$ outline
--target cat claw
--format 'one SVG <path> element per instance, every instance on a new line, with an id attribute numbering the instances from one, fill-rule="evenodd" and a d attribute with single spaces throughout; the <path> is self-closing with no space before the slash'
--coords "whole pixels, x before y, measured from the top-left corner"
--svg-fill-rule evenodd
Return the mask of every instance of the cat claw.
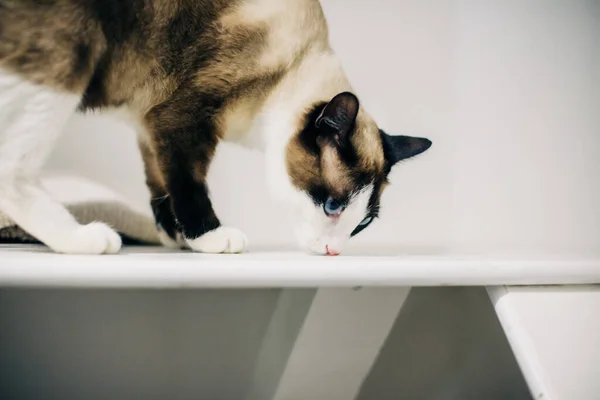
<path id="1" fill-rule="evenodd" d="M 205 253 L 241 253 L 248 247 L 248 241 L 246 235 L 236 228 L 222 227 L 218 227 L 217 229 L 210 231 L 199 237 L 194 239 L 186 239 L 188 246 L 194 251 Z"/>

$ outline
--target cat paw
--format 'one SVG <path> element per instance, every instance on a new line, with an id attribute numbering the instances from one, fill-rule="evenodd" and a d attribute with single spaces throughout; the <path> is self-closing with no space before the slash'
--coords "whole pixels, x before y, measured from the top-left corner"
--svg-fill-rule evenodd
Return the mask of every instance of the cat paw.
<path id="1" fill-rule="evenodd" d="M 122 242 L 120 235 L 107 225 L 99 222 L 94 222 L 78 228 L 70 234 L 62 237 L 61 243 L 55 243 L 50 246 L 53 250 L 60 253 L 75 254 L 112 254 L 116 253 L 120 250 Z"/>
<path id="2" fill-rule="evenodd" d="M 210 231 L 199 237 L 194 239 L 186 239 L 188 246 L 194 251 L 206 253 L 241 253 L 247 248 L 248 242 L 246 235 L 236 228 L 222 227 L 218 227 L 217 229 Z"/>

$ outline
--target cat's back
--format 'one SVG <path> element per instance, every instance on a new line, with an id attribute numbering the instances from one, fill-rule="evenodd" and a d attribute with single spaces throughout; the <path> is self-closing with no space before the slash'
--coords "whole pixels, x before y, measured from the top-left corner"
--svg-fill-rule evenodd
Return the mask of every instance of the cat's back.
<path id="1" fill-rule="evenodd" d="M 165 70 L 173 69 L 183 61 L 178 57 L 186 47 L 202 35 L 202 31 L 213 24 L 227 9 L 235 7 L 239 0 L 0 0 L 0 68 L 20 75 L 34 82 L 63 89 L 79 91 L 88 83 L 96 69 L 110 63 L 117 69 L 120 62 L 140 63 L 143 56 L 157 59 L 164 64 Z"/>
<path id="2" fill-rule="evenodd" d="M 0 0 L 0 67 L 7 73 L 14 73 L 33 82 L 63 89 L 63 88 L 78 90 L 86 83 L 82 77 L 91 73 L 94 58 L 98 56 L 104 47 L 100 25 L 91 17 L 92 13 L 85 7 L 86 3 L 69 0 Z"/>
<path id="3" fill-rule="evenodd" d="M 196 84 L 214 88 L 219 95 L 240 88 L 255 87 L 255 82 L 266 83 L 268 87 L 300 61 L 311 48 L 328 48 L 327 29 L 319 0 L 0 0 L 0 68 L 37 83 L 82 94 L 84 107 L 116 106 L 127 103 L 136 104 L 140 111 L 146 110 L 169 95 L 172 90 L 193 77 Z"/>

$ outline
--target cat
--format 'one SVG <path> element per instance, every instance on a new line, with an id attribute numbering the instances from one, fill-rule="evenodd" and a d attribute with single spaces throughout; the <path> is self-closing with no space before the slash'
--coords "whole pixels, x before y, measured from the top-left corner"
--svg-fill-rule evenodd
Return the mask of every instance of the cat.
<path id="1" fill-rule="evenodd" d="M 432 142 L 426 138 L 386 134 L 362 106 L 329 42 L 327 24 L 319 0 L 0 0 L 0 209 L 56 253 L 117 253 L 122 245 L 119 235 L 101 221 L 82 226 L 40 187 L 37 176 L 69 117 L 75 112 L 115 110 L 127 117 L 137 131 L 152 207 L 163 244 L 171 247 L 185 247 L 204 253 L 239 253 L 247 249 L 248 239 L 239 229 L 222 226 L 212 207 L 206 180 L 207 172 L 219 141 L 229 140 L 265 151 L 268 187 L 275 199 L 284 202 L 294 219 L 293 227 L 300 247 L 314 253 L 338 255 L 350 238 L 365 229 L 378 216 L 380 199 L 393 165 L 428 150 Z"/>

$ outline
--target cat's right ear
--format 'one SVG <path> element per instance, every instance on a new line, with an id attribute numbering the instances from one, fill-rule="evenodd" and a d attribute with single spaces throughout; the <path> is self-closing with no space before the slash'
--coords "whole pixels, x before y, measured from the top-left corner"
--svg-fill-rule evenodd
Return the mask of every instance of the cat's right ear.
<path id="1" fill-rule="evenodd" d="M 316 120 L 315 125 L 318 130 L 318 142 L 329 142 L 331 140 L 339 145 L 343 145 L 349 142 L 350 136 L 352 132 L 359 109 L 359 102 L 357 97 L 353 94 L 349 92 L 343 92 L 333 97 L 329 103 L 325 106 Z"/>
<path id="2" fill-rule="evenodd" d="M 389 165 L 392 166 L 398 162 L 418 155 L 426 151 L 431 147 L 432 143 L 430 139 L 419 137 L 415 137 L 400 135 L 389 135 L 380 129 L 380 134 L 384 150 L 385 157 Z"/>

